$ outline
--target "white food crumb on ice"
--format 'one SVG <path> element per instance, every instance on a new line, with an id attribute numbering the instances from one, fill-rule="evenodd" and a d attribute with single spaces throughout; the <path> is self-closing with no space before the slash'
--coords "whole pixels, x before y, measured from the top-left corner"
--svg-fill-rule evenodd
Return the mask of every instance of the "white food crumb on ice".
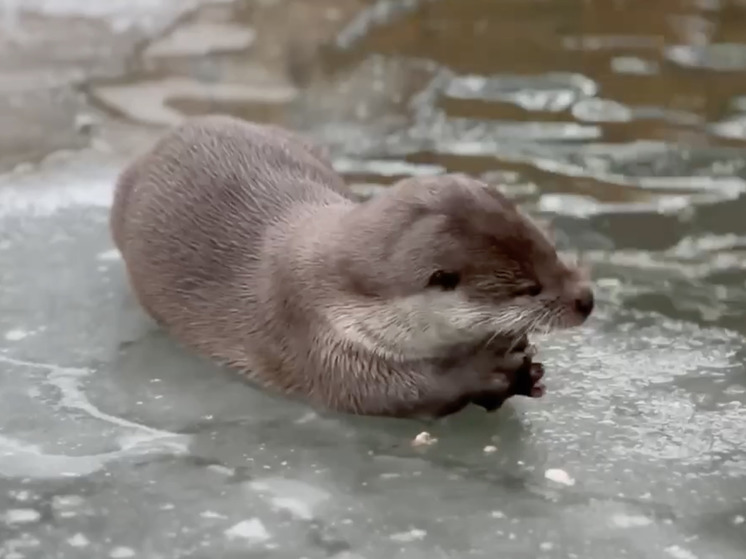
<path id="1" fill-rule="evenodd" d="M 83 497 L 76 495 L 60 495 L 54 497 L 52 503 L 53 508 L 57 509 L 61 508 L 76 507 L 82 506 L 85 502 L 85 499 Z"/>
<path id="2" fill-rule="evenodd" d="M 575 483 L 575 481 L 568 473 L 561 469 L 554 468 L 550 468 L 545 471 L 545 478 L 553 482 L 569 486 L 573 486 Z"/>
<path id="3" fill-rule="evenodd" d="M 483 451 L 488 454 L 489 454 L 493 453 L 497 451 L 497 447 L 493 445 L 488 445 L 484 447 Z"/>
<path id="4" fill-rule="evenodd" d="M 77 534 L 67 539 L 68 544 L 74 547 L 84 547 L 88 546 L 90 542 L 86 536 L 78 532 Z"/>
<path id="5" fill-rule="evenodd" d="M 4 337 L 8 341 L 18 341 L 22 340 L 28 336 L 28 332 L 20 329 L 14 329 L 6 332 Z"/>
<path id="6" fill-rule="evenodd" d="M 109 556 L 113 559 L 125 559 L 136 556 L 133 549 L 126 547 L 116 547 L 110 552 Z"/>
<path id="7" fill-rule="evenodd" d="M 396 533 L 390 536 L 390 539 L 394 541 L 407 543 L 424 539 L 427 534 L 426 530 L 417 529 L 413 529 L 407 532 Z"/>
<path id="8" fill-rule="evenodd" d="M 740 525 L 745 523 L 746 522 L 746 518 L 742 515 L 738 515 L 733 518 L 733 524 L 736 525 Z"/>
<path id="9" fill-rule="evenodd" d="M 96 257 L 100 260 L 105 261 L 113 261 L 121 259 L 121 255 L 117 249 L 112 249 L 101 253 Z"/>
<path id="10" fill-rule="evenodd" d="M 436 443 L 438 439 L 434 437 L 427 431 L 424 431 L 420 433 L 413 439 L 412 444 L 415 446 L 428 446 Z"/>
<path id="11" fill-rule="evenodd" d="M 231 476 L 235 474 L 235 470 L 231 468 L 217 464 L 213 464 L 206 467 L 207 470 L 211 471 L 218 474 L 227 476 Z"/>
<path id="12" fill-rule="evenodd" d="M 13 509 L 7 511 L 5 517 L 7 524 L 15 524 L 35 522 L 39 520 L 41 516 L 39 512 L 33 509 Z"/>
<path id="13" fill-rule="evenodd" d="M 690 551 L 685 549 L 678 545 L 673 545 L 664 549 L 669 555 L 675 559 L 698 559 L 697 556 Z"/>
<path id="14" fill-rule="evenodd" d="M 16 492 L 12 492 L 8 494 L 13 498 L 18 501 L 28 501 L 30 497 L 30 493 L 27 491 L 20 491 Z"/>
<path id="15" fill-rule="evenodd" d="M 257 518 L 253 518 L 241 522 L 237 524 L 225 531 L 225 535 L 230 538 L 242 538 L 257 542 L 269 540 L 270 535 L 262 522 Z"/>
<path id="16" fill-rule="evenodd" d="M 653 520 L 645 516 L 639 515 L 616 514 L 612 516 L 612 523 L 619 528 L 627 528 L 648 526 L 652 524 Z"/>

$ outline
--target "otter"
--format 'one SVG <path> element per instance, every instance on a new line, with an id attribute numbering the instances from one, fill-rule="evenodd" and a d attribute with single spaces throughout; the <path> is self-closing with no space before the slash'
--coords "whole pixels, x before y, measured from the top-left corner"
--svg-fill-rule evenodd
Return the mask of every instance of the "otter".
<path id="1" fill-rule="evenodd" d="M 357 201 L 323 149 L 301 135 L 278 126 L 250 122 L 223 115 L 193 117 L 169 131 L 121 172 L 116 184 L 109 224 L 114 242 L 121 253 L 134 295 L 145 310 L 178 342 L 224 366 L 242 372 L 257 385 L 328 410 L 354 414 L 401 417 L 444 417 L 473 403 L 493 411 L 512 395 L 542 396 L 543 365 L 532 361 L 531 333 L 581 325 L 592 312 L 594 295 L 584 271 L 563 261 L 544 232 L 508 198 L 479 180 L 457 173 L 403 179 L 367 202 Z"/>

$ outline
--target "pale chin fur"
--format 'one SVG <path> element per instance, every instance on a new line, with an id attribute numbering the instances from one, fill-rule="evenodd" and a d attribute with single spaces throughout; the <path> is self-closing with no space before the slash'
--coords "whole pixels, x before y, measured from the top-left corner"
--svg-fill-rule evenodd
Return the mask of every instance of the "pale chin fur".
<path id="1" fill-rule="evenodd" d="M 458 291 L 433 291 L 389 301 L 382 305 L 351 305 L 345 308 L 337 307 L 329 318 L 332 325 L 342 337 L 354 345 L 362 346 L 368 351 L 390 358 L 409 359 L 422 359 L 435 358 L 447 353 L 449 348 L 463 344 L 479 343 L 492 336 L 498 323 L 509 334 L 509 316 L 499 308 L 472 303 Z M 513 326 L 520 326 L 515 315 L 512 320 Z"/>

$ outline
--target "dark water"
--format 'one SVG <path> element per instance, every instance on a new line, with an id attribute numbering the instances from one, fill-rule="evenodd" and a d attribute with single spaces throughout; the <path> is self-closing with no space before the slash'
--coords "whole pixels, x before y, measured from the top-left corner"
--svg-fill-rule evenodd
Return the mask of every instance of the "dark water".
<path id="1" fill-rule="evenodd" d="M 746 557 L 746 151 L 746 1 L 443 0 L 415 2 L 341 3 L 245 2 L 200 10 L 196 20 L 219 26 L 181 41 L 167 57 L 147 40 L 122 59 L 127 72 L 113 80 L 97 75 L 84 82 L 85 105 L 100 114 L 114 149 L 92 149 L 0 178 L 0 435 L 0 557 L 309 557 L 430 557 L 732 559 Z M 112 178 L 128 154 L 112 140 L 124 128 L 137 139 L 181 116 L 217 110 L 305 129 L 332 147 L 339 168 L 364 192 L 410 174 L 461 171 L 493 180 L 532 211 L 550 220 L 563 249 L 580 253 L 593 267 L 599 308 L 585 328 L 541 341 L 541 356 L 548 370 L 548 395 L 540 402 L 517 401 L 494 417 L 472 410 L 437 424 L 320 416 L 253 390 L 175 347 L 147 321 L 132 300 L 105 229 Z M 424 428 L 439 439 L 431 448 L 413 449 L 409 441 Z M 202 41 L 220 45 L 220 53 L 188 53 Z M 194 20 L 185 16 L 173 29 L 188 29 Z M 573 479 L 557 482 L 556 468 Z"/>

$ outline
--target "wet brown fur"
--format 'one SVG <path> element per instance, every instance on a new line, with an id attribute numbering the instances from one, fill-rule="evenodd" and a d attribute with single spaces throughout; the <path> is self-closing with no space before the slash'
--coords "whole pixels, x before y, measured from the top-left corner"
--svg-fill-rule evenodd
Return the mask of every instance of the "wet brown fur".
<path id="1" fill-rule="evenodd" d="M 296 134 L 277 127 L 254 124 L 223 116 L 196 117 L 171 131 L 123 171 L 117 183 L 111 217 L 112 236 L 124 259 L 131 284 L 142 306 L 178 340 L 217 361 L 241 371 L 261 385 L 330 409 L 359 414 L 403 416 L 448 414 L 473 401 L 509 397 L 519 383 L 530 392 L 525 381 L 528 366 L 535 382 L 542 372 L 522 351 L 506 354 L 505 341 L 522 337 L 534 330 L 573 326 L 586 319 L 571 310 L 573 298 L 588 286 L 576 269 L 561 262 L 544 234 L 505 197 L 480 182 L 462 175 L 406 179 L 371 201 L 357 204 L 322 150 Z M 450 294 L 426 286 L 435 269 L 459 271 L 463 282 Z M 528 297 L 523 291 L 539 281 L 544 289 L 539 297 Z"/>

